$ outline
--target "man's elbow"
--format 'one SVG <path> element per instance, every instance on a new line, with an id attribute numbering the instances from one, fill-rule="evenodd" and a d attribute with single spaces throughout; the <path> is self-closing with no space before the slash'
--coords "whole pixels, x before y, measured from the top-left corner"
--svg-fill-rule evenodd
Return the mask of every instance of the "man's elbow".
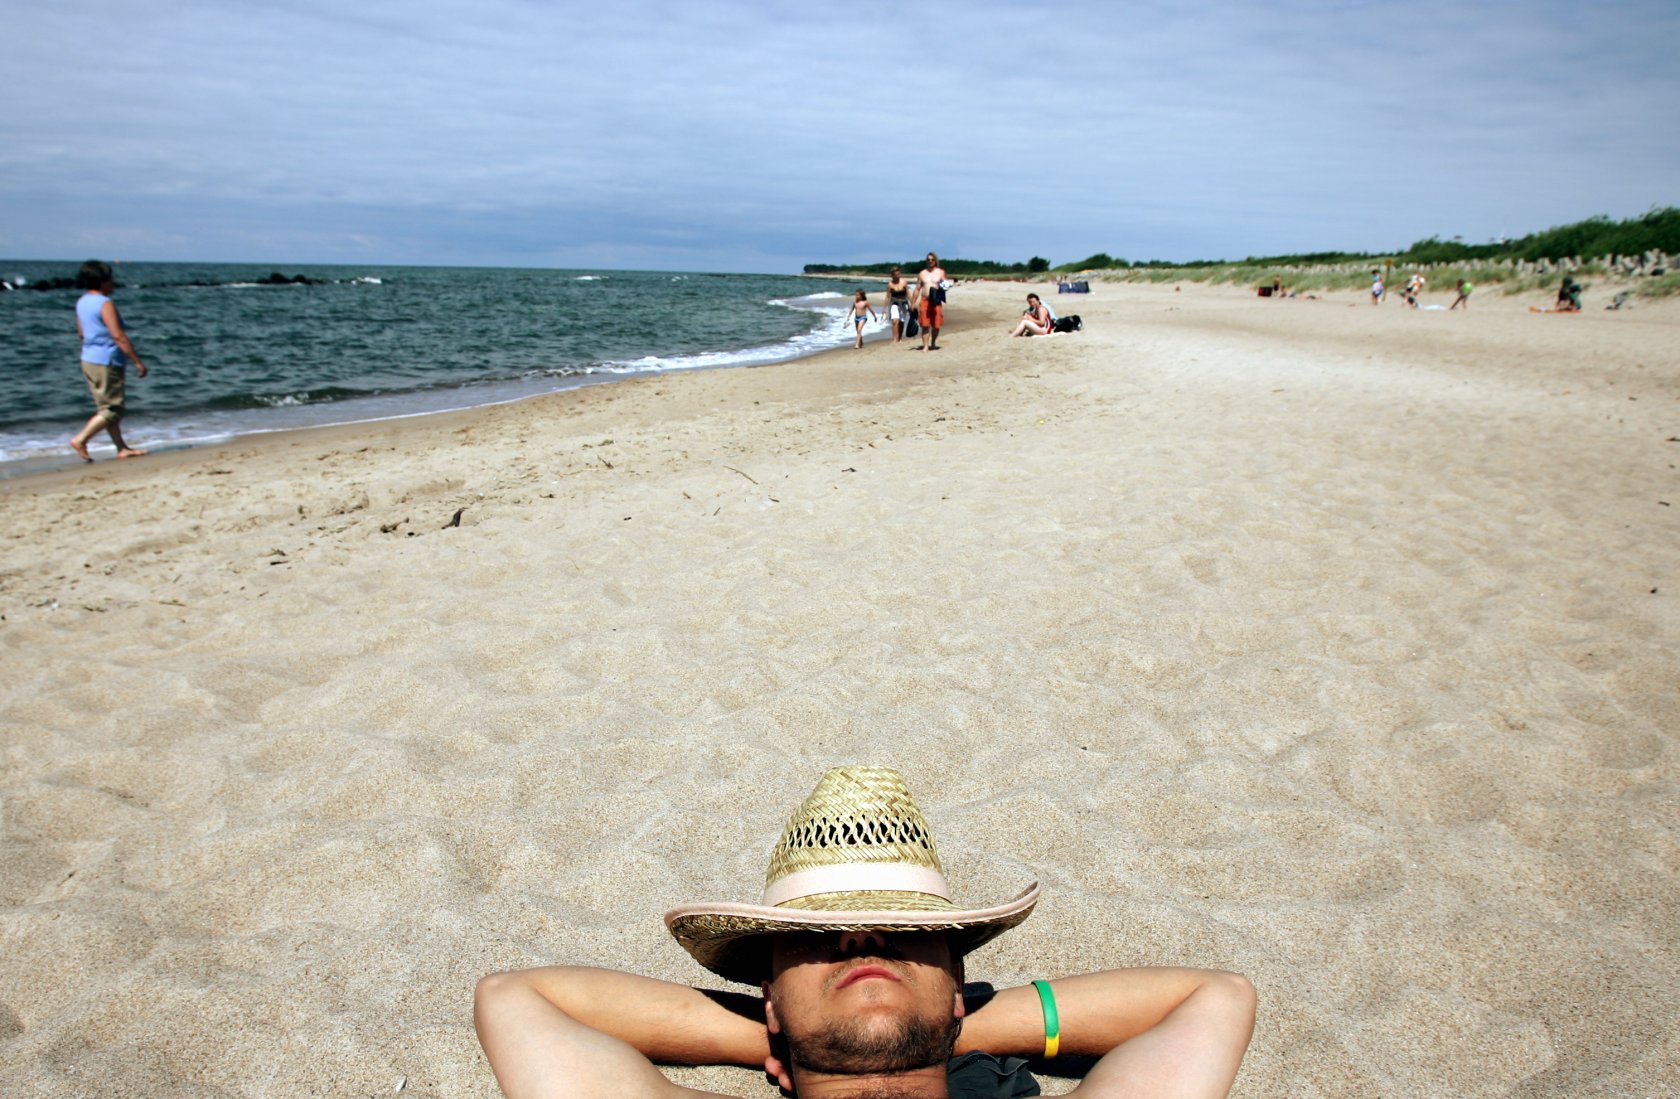
<path id="1" fill-rule="evenodd" d="M 475 987 L 473 1000 L 475 1017 L 480 1018 L 505 996 L 512 974 L 508 972 L 496 972 L 479 979 Z"/>
<path id="2" fill-rule="evenodd" d="M 1217 971 L 1210 974 L 1206 988 L 1215 996 L 1222 1013 L 1231 1024 L 1241 1026 L 1246 1033 L 1252 1031 L 1257 1009 L 1258 995 L 1254 984 L 1243 974 L 1225 971 Z"/>
<path id="3" fill-rule="evenodd" d="M 531 984 L 525 972 L 516 970 L 492 973 L 480 979 L 475 986 L 473 1000 L 475 1021 L 481 1022 L 494 1016 L 498 1010 L 518 1002 L 522 997 L 530 994 L 532 990 Z"/>

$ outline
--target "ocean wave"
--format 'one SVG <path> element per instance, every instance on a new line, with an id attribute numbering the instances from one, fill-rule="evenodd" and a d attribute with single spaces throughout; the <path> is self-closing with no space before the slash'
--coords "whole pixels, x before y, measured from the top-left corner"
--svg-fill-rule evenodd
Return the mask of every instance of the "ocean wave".
<path id="1" fill-rule="evenodd" d="M 799 309 L 828 308 L 826 303 L 849 299 L 851 295 L 834 292 L 818 292 L 791 298 L 780 298 L 770 299 L 767 304 L 774 306 Z"/>
<path id="2" fill-rule="evenodd" d="M 263 269 L 245 265 L 156 265 L 132 270 L 130 287 L 168 291 L 132 304 L 142 341 L 154 348 L 159 380 L 134 385 L 134 436 L 139 445 L 177 445 L 267 431 L 413 415 L 516 400 L 646 373 L 775 363 L 850 344 L 849 288 L 780 276 L 742 276 L 686 272 L 490 271 L 441 269 L 389 270 L 382 277 L 352 268 L 308 272 L 313 285 L 343 288 L 269 296 Z M 33 457 L 60 464 L 72 461 L 64 442 L 87 413 L 55 369 L 42 369 L 40 378 L 8 376 L 8 399 L 0 409 L 0 466 Z M 47 363 L 60 354 L 64 304 L 43 295 L 3 295 L 0 341 L 23 361 Z M 582 327 L 562 322 L 600 306 L 602 293 L 612 298 L 614 323 Z M 0 276 L 38 280 L 59 271 L 59 264 L 4 263 Z"/>
<path id="3" fill-rule="evenodd" d="M 286 393 L 241 393 L 218 396 L 204 403 L 203 408 L 218 411 L 234 411 L 260 409 L 289 408 L 371 396 L 371 391 L 338 386 L 325 386 Z"/>
<path id="4" fill-rule="evenodd" d="M 853 339 L 852 327 L 841 314 L 837 324 L 820 325 L 809 332 L 781 342 L 729 351 L 714 351 L 668 356 L 646 356 L 631 360 L 603 363 L 587 369 L 585 373 L 603 372 L 617 374 L 626 374 L 769 364 L 786 361 L 848 345 Z M 865 335 L 886 331 L 886 320 L 878 314 L 876 320 L 865 322 Z"/>

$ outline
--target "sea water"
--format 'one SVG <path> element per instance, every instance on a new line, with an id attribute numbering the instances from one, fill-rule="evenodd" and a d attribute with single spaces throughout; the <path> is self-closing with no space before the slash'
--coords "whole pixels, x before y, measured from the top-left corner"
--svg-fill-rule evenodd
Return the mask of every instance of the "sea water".
<path id="1" fill-rule="evenodd" d="M 253 433 L 405 416 L 502 402 L 606 380 L 678 370 L 774 363 L 852 342 L 852 327 L 845 317 L 855 283 L 773 275 L 404 267 L 285 266 L 276 273 L 310 282 L 268 283 L 276 269 L 267 265 L 120 263 L 114 300 L 151 376 L 140 380 L 129 370 L 125 435 L 130 444 L 156 449 L 218 441 Z M 71 464 L 67 440 L 94 410 L 80 371 L 74 309 L 78 290 L 30 290 L 30 285 L 75 275 L 78 263 L 0 260 L 0 280 L 19 289 L 0 293 L 0 476 Z M 96 457 L 110 456 L 109 442 L 101 435 L 92 446 Z"/>

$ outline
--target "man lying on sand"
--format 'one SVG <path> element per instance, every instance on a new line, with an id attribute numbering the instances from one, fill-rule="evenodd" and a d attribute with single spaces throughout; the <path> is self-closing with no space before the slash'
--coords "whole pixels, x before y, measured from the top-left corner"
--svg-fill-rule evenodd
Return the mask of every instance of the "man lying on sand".
<path id="1" fill-rule="evenodd" d="M 1001 906 L 966 910 L 953 903 L 927 825 L 896 770 L 842 767 L 828 772 L 794 815 L 773 852 L 762 904 L 687 905 L 665 915 L 668 929 L 698 962 L 721 977 L 759 989 L 759 996 L 710 992 L 609 970 L 558 966 L 489 975 L 477 987 L 474 1022 L 496 1076 L 506 1096 L 671 1097 L 713 1095 L 673 1084 L 651 1062 L 758 1066 L 801 1099 L 979 1097 L 1038 1094 L 1025 1058 L 1100 1057 L 1073 1093 L 1083 1097 L 1227 1095 L 1253 1031 L 1255 993 L 1237 974 L 1192 969 L 1138 968 L 1075 976 L 994 992 L 984 984 L 964 989 L 964 955 L 1027 918 L 1040 896 L 1037 882 Z"/>

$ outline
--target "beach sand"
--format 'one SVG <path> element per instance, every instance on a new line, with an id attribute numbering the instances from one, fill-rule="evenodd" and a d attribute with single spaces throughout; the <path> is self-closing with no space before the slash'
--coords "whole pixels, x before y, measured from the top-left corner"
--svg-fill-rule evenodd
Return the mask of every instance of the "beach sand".
<path id="1" fill-rule="evenodd" d="M 881 344 L 773 367 L 667 376 L 415 421 L 310 432 L 0 484 L 0 761 L 0 1093 L 39 1096 L 493 1096 L 496 1090 L 469 1021 L 474 980 L 496 969 L 552 962 L 600 964 L 708 984 L 658 918 L 678 902 L 756 899 L 770 843 L 825 766 L 856 761 L 900 767 L 932 821 L 960 900 L 994 903 L 1037 877 L 1047 892 L 1033 919 L 972 957 L 969 977 L 1005 984 L 1090 969 L 1165 962 L 1241 970 L 1259 987 L 1260 1019 L 1237 1096 L 1639 1096 L 1680 1092 L 1680 440 L 1680 307 L 1548 318 L 1490 294 L 1465 315 L 1362 306 L 1358 293 L 1276 302 L 1234 290 L 1099 284 L 1091 297 L 1046 297 L 1087 322 L 1079 335 L 1006 340 L 1026 286 L 960 286 L 937 355 Z M 685 1069 L 681 1082 L 768 1098 L 775 1090 L 747 1069 Z"/>

